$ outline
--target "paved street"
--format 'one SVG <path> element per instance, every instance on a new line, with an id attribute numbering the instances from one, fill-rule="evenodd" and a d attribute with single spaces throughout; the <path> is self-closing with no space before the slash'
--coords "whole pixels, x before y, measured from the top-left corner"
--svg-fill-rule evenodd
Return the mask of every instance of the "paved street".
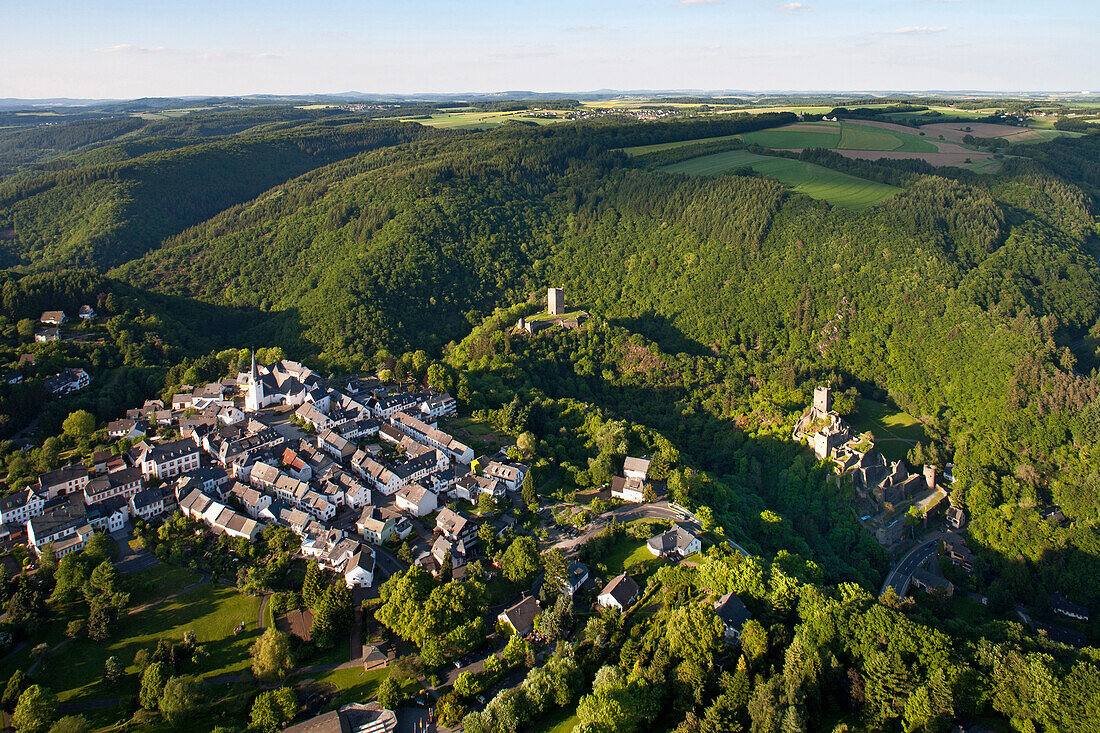
<path id="1" fill-rule="evenodd" d="M 907 593 L 913 574 L 918 568 L 923 563 L 936 552 L 941 537 L 937 534 L 934 538 L 922 541 L 898 561 L 887 576 L 880 590 L 880 595 L 886 591 L 887 587 L 893 586 L 898 596 L 903 596 Z"/>

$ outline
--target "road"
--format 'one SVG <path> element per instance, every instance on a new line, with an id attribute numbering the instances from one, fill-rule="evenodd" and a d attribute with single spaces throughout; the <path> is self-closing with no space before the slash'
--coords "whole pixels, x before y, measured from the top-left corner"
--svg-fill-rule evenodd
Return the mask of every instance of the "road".
<path id="1" fill-rule="evenodd" d="M 653 503 L 640 505 L 624 505 L 608 511 L 595 518 L 585 526 L 584 530 L 579 536 L 562 538 L 546 549 L 559 549 L 568 554 L 589 541 L 614 519 L 622 523 L 640 519 L 656 519 L 680 522 L 692 528 L 699 529 L 698 522 L 690 514 L 686 515 L 672 508 L 667 500 Z"/>
<path id="2" fill-rule="evenodd" d="M 936 552 L 940 539 L 938 535 L 932 539 L 924 541 L 917 545 L 898 561 L 887 576 L 880 590 L 880 595 L 885 592 L 888 587 L 892 586 L 899 597 L 907 593 L 913 574 L 917 568 Z"/>
<path id="3" fill-rule="evenodd" d="M 638 505 L 624 505 L 608 511 L 591 521 L 585 528 L 583 533 L 575 537 L 569 537 L 559 540 L 546 549 L 559 549 L 566 553 L 574 551 L 590 540 L 610 523 L 612 519 L 624 523 L 640 519 L 654 519 L 678 522 L 696 533 L 703 531 L 700 522 L 687 510 L 662 499 L 662 501 Z M 725 540 L 731 547 L 747 558 L 751 554 L 733 540 Z"/>

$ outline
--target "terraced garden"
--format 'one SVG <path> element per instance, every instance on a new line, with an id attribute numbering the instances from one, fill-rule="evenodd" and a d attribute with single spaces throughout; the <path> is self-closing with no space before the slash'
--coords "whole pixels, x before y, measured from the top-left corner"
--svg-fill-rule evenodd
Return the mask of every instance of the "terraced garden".
<path id="1" fill-rule="evenodd" d="M 794 191 L 848 209 L 861 210 L 874 205 L 898 193 L 901 189 L 885 184 L 859 178 L 807 162 L 777 157 L 758 155 L 740 150 L 734 150 L 690 159 L 666 166 L 661 169 L 668 172 L 692 175 L 717 175 L 746 166 L 763 175 L 769 176 L 791 186 Z"/>

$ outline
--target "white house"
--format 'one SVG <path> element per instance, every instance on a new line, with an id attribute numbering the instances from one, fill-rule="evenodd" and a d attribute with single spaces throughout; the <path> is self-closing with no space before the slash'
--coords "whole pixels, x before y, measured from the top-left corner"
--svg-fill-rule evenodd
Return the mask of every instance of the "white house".
<path id="1" fill-rule="evenodd" d="M 367 588 L 373 585 L 375 558 L 373 550 L 367 547 L 361 546 L 359 551 L 347 561 L 344 571 L 344 579 L 348 588 Z"/>
<path id="2" fill-rule="evenodd" d="M 16 524 L 23 525 L 30 519 L 41 515 L 46 499 L 28 488 L 0 498 L 0 524 Z"/>
<path id="3" fill-rule="evenodd" d="M 155 445 L 143 443 L 133 449 L 136 463 L 140 465 L 143 474 L 147 477 L 155 476 L 162 479 L 168 478 L 199 469 L 200 455 L 198 447 L 193 440 L 183 439 L 173 442 Z"/>
<path id="4" fill-rule="evenodd" d="M 401 509 L 416 517 L 424 516 L 436 510 L 438 503 L 437 495 L 418 484 L 414 483 L 405 486 L 397 492 L 396 505 Z"/>
<path id="5" fill-rule="evenodd" d="M 685 557 L 701 550 L 701 541 L 696 535 L 681 525 L 677 524 L 670 529 L 649 539 L 647 545 L 650 553 L 657 557 Z"/>
<path id="6" fill-rule="evenodd" d="M 635 581 L 624 573 L 611 580 L 598 595 L 598 603 L 603 606 L 613 608 L 622 611 L 629 607 L 637 600 L 640 588 Z"/>
<path id="7" fill-rule="evenodd" d="M 131 514 L 147 521 L 164 513 L 165 509 L 165 494 L 160 488 L 150 488 L 139 492 L 130 497 L 129 502 Z"/>

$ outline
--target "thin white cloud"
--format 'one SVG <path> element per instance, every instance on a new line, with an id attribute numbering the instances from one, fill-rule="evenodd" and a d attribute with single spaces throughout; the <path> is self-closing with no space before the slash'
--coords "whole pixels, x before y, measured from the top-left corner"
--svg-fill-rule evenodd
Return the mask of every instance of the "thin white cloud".
<path id="1" fill-rule="evenodd" d="M 603 30 L 606 26 L 595 24 L 583 24 L 581 25 L 576 25 L 568 27 L 564 30 L 571 32 L 581 32 Z"/>
<path id="2" fill-rule="evenodd" d="M 196 58 L 204 60 L 217 60 L 221 59 L 234 60 L 242 60 L 246 59 L 261 60 L 281 59 L 280 55 L 268 52 L 262 52 L 250 53 L 235 51 L 214 51 L 196 54 Z"/>
<path id="3" fill-rule="evenodd" d="M 315 31 L 311 34 L 316 37 L 335 39 L 346 38 L 350 35 L 345 31 L 321 30 L 323 31 Z"/>
<path id="4" fill-rule="evenodd" d="M 813 6 L 799 2 L 789 2 L 780 5 L 776 8 L 781 12 L 790 14 L 804 12 L 811 10 Z"/>
<path id="5" fill-rule="evenodd" d="M 723 3 L 725 0 L 681 0 L 676 5 L 678 6 L 710 5 Z"/>
<path id="6" fill-rule="evenodd" d="M 940 26 L 930 27 L 932 26 L 907 26 L 897 29 L 879 32 L 879 34 L 886 35 L 925 35 L 939 33 L 948 30 L 946 27 Z"/>
<path id="7" fill-rule="evenodd" d="M 136 53 L 140 54 L 161 53 L 169 51 L 164 46 L 148 47 L 132 44 L 118 44 L 114 45 L 95 49 L 96 52 L 103 53 Z"/>

